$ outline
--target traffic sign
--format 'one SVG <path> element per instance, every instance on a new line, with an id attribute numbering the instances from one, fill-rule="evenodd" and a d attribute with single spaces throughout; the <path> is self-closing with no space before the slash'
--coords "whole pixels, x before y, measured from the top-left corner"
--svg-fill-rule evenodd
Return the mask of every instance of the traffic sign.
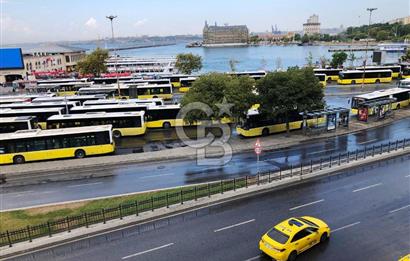
<path id="1" fill-rule="evenodd" d="M 261 143 L 260 145 L 260 141 L 261 140 L 257 139 L 254 145 L 254 150 L 257 155 L 261 154 L 262 150 Z"/>

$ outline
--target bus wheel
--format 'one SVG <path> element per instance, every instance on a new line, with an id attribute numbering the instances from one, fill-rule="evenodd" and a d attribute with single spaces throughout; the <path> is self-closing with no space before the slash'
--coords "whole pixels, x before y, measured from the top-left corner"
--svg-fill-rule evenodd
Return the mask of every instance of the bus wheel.
<path id="1" fill-rule="evenodd" d="M 26 161 L 25 160 L 24 156 L 18 155 L 16 156 L 14 156 L 13 159 L 13 163 L 16 164 L 22 164 Z"/>
<path id="2" fill-rule="evenodd" d="M 356 83 L 355 79 L 354 81 L 353 79 L 351 82 L 352 85 L 355 85 Z"/>
<path id="3" fill-rule="evenodd" d="M 380 84 L 380 80 L 378 78 L 375 82 L 376 84 Z"/>
<path id="4" fill-rule="evenodd" d="M 121 136 L 122 136 L 120 131 L 116 130 L 114 131 L 113 132 L 113 137 L 117 139 L 121 138 Z"/>
<path id="5" fill-rule="evenodd" d="M 397 110 L 401 109 L 400 108 L 400 104 L 397 104 L 396 109 Z"/>
<path id="6" fill-rule="evenodd" d="M 327 80 L 327 83 L 331 83 L 332 80 L 330 76 Z"/>
<path id="7" fill-rule="evenodd" d="M 75 153 L 75 158 L 84 158 L 86 155 L 84 150 L 80 149 L 78 150 L 76 150 Z"/>
<path id="8" fill-rule="evenodd" d="M 163 128 L 168 129 L 171 127 L 170 123 L 168 122 L 164 122 L 163 124 Z"/>
<path id="9" fill-rule="evenodd" d="M 268 128 L 264 128 L 262 131 L 262 135 L 264 136 L 268 136 L 269 134 L 269 129 Z"/>
<path id="10" fill-rule="evenodd" d="M 153 95 L 153 98 L 157 98 L 159 97 L 155 95 L 154 97 Z"/>

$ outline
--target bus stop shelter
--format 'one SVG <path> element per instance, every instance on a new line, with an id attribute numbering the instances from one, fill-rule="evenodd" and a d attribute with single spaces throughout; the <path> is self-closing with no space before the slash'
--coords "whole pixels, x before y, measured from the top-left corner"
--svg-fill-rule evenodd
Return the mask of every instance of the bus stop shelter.
<path id="1" fill-rule="evenodd" d="M 384 119 L 384 118 L 393 114 L 392 103 L 396 102 L 396 98 L 384 98 L 375 100 L 371 101 L 368 101 L 362 102 L 358 104 L 358 109 L 357 120 L 366 122 L 369 120 L 369 116 L 376 116 L 376 119 L 379 120 Z"/>
<path id="2" fill-rule="evenodd" d="M 330 131 L 335 131 L 339 127 L 343 127 L 348 128 L 349 124 L 349 116 L 350 110 L 346 108 L 340 107 L 334 108 L 327 108 L 327 109 L 308 112 L 303 112 L 299 114 L 303 117 L 303 132 L 307 135 L 315 134 Z"/>

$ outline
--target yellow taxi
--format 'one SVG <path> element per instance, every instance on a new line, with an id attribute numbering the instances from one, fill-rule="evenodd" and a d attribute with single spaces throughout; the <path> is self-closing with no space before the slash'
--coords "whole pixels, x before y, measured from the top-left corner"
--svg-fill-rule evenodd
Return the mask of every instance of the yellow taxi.
<path id="1" fill-rule="evenodd" d="M 400 261 L 410 261 L 410 254 L 409 254 L 405 256 L 403 256 L 403 257 L 398 260 Z"/>
<path id="2" fill-rule="evenodd" d="M 262 236 L 262 238 L 259 243 L 259 249 L 264 253 L 276 260 L 280 261 L 284 261 L 288 260 L 292 261 L 296 259 L 297 255 L 317 244 L 321 242 L 325 242 L 330 236 L 330 228 L 324 221 L 310 216 L 302 216 L 304 217 L 290 218 L 280 223 L 275 226 Z"/>

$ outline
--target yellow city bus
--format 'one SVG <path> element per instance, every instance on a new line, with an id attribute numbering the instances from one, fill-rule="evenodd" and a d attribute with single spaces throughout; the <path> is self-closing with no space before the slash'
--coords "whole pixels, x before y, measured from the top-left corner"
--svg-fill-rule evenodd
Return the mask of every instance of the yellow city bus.
<path id="1" fill-rule="evenodd" d="M 135 99 L 131 98 L 131 99 L 124 100 L 112 99 L 106 99 L 92 100 L 86 101 L 82 104 L 87 106 L 94 105 L 104 105 L 123 104 L 149 104 L 160 105 L 164 105 L 164 103 L 163 99 L 159 98 L 147 99 Z"/>
<path id="2" fill-rule="evenodd" d="M 32 116 L 22 116 L 18 117 L 1 117 L 0 120 L 0 133 L 7 133 L 14 132 L 20 130 L 26 130 L 37 129 L 38 125 L 37 118 Z"/>
<path id="3" fill-rule="evenodd" d="M 326 75 L 326 79 L 328 82 L 333 81 L 337 81 L 339 78 L 339 73 L 343 70 L 341 69 L 332 69 L 334 68 L 324 69 L 325 68 L 319 69 L 319 68 L 317 69 L 313 69 L 314 73 L 317 74 L 324 74 Z"/>
<path id="4" fill-rule="evenodd" d="M 179 126 L 186 126 L 191 125 L 182 119 L 176 118 L 181 108 L 180 105 L 163 105 L 161 106 L 149 106 L 146 115 L 147 115 L 146 120 L 148 128 L 167 128 Z"/>
<path id="5" fill-rule="evenodd" d="M 247 137 L 266 136 L 270 134 L 278 133 L 286 131 L 286 124 L 285 120 L 283 116 L 278 116 L 274 118 L 270 118 L 265 115 L 256 112 L 254 113 L 248 113 L 246 120 L 240 123 L 236 129 L 237 133 L 242 136 Z M 289 115 L 289 130 L 302 129 L 303 119 L 296 110 L 295 112 Z"/>
<path id="6" fill-rule="evenodd" d="M 64 114 L 62 113 L 64 109 L 63 107 L 59 107 L 55 108 L 45 108 L 23 109 L 0 109 L 0 118 L 7 117 L 31 116 L 35 116 L 37 119 L 39 128 L 44 129 L 46 129 L 46 121 L 50 116 L 55 115 L 60 115 Z"/>
<path id="7" fill-rule="evenodd" d="M 391 65 L 387 66 L 366 66 L 365 68 L 363 67 L 356 67 L 356 70 L 365 71 L 363 70 L 370 71 L 374 71 L 387 70 L 391 70 L 392 72 L 392 77 L 393 79 L 398 78 L 400 77 L 401 71 L 401 66 L 399 65 Z"/>
<path id="8" fill-rule="evenodd" d="M 169 79 L 172 86 L 172 87 L 176 88 L 180 88 L 181 86 L 180 79 L 190 77 L 190 75 L 178 74 L 175 74 L 171 75 L 163 75 L 162 74 L 161 79 Z"/>
<path id="9" fill-rule="evenodd" d="M 112 97 L 123 99 L 128 99 L 129 97 L 129 86 L 121 84 L 120 85 L 120 96 L 118 93 L 118 86 L 116 85 L 105 85 L 89 87 L 85 87 L 81 88 L 77 91 L 79 96 L 88 95 L 97 95 L 114 98 Z"/>
<path id="10" fill-rule="evenodd" d="M 32 103 L 54 102 L 63 102 L 68 101 L 79 102 L 81 106 L 86 101 L 97 100 L 106 98 L 105 97 L 105 95 L 76 95 L 74 96 L 69 96 L 45 97 L 39 97 L 32 100 Z"/>
<path id="11" fill-rule="evenodd" d="M 102 125 L 98 126 L 45 130 L 22 130 L 12 133 L 0 134 L 0 164 L 20 164 L 25 162 L 75 157 L 76 158 L 83 158 L 87 156 L 106 154 L 114 152 L 115 146 L 112 136 L 112 125 Z"/>
<path id="12" fill-rule="evenodd" d="M 390 88 L 392 89 L 381 90 L 355 96 L 352 99 L 351 106 L 351 110 L 352 114 L 358 114 L 358 106 L 360 103 L 367 102 L 375 101 L 380 99 L 389 98 L 395 98 L 396 100 L 392 105 L 392 109 L 399 109 L 410 105 L 410 89 L 406 88 Z M 373 115 L 373 110 L 369 110 L 369 115 Z"/>
<path id="13" fill-rule="evenodd" d="M 47 123 L 47 128 L 50 129 L 64 128 L 86 126 L 106 125 L 108 124 L 112 125 L 113 129 L 113 137 L 118 138 L 125 136 L 136 136 L 145 134 L 146 130 L 146 124 L 144 118 L 145 113 L 143 110 L 139 112 L 117 112 L 107 113 L 103 112 L 93 113 L 78 114 L 62 115 L 55 115 L 48 118 Z"/>
<path id="14" fill-rule="evenodd" d="M 130 84 L 129 87 L 129 96 L 133 97 L 137 97 L 139 99 L 144 99 L 161 98 L 165 100 L 171 100 L 173 97 L 172 85 L 170 84 L 157 84 L 153 85 L 149 84 L 145 85 L 138 85 Z"/>
<path id="15" fill-rule="evenodd" d="M 402 69 L 401 76 L 399 76 L 403 79 L 410 78 L 410 67 L 405 67 Z"/>
<path id="16" fill-rule="evenodd" d="M 316 74 L 315 72 L 315 75 L 318 79 L 320 83 L 322 86 L 322 87 L 326 87 L 327 84 L 326 79 L 326 74 Z"/>
<path id="17" fill-rule="evenodd" d="M 358 70 L 351 70 L 347 71 L 342 71 L 339 73 L 339 77 L 338 84 L 353 84 L 351 85 L 364 83 L 367 84 L 390 83 L 392 80 L 392 71 L 390 70 L 383 70 L 367 71 L 366 69 L 366 72 Z M 364 74 L 364 79 L 363 77 Z"/>
<path id="18" fill-rule="evenodd" d="M 96 112 L 129 112 L 134 111 L 132 112 L 141 111 L 146 111 L 148 106 L 152 104 L 152 103 L 143 104 L 129 103 L 118 103 L 118 104 L 96 105 L 86 105 L 73 107 L 70 111 L 71 114 L 98 113 Z"/>
<path id="19" fill-rule="evenodd" d="M 196 77 L 189 77 L 185 78 L 181 78 L 180 81 L 180 86 L 179 91 L 183 93 L 188 92 L 193 83 L 198 78 Z"/>
<path id="20" fill-rule="evenodd" d="M 8 108 L 13 109 L 26 109 L 45 108 L 64 108 L 62 112 L 63 113 L 68 113 L 69 110 L 75 106 L 79 106 L 79 102 L 77 101 L 65 101 L 67 102 L 61 101 L 58 101 L 54 102 L 34 102 L 36 103 L 30 102 L 18 103 L 6 104 L 2 104 L 0 105 L 0 109 L 4 109 Z"/>

